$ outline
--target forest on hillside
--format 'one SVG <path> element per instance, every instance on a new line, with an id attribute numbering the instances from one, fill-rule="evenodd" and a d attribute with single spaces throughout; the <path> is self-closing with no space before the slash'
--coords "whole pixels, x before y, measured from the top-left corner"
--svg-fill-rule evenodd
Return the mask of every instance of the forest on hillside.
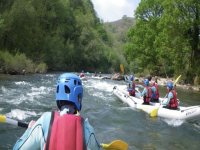
<path id="1" fill-rule="evenodd" d="M 108 36 L 100 19 L 96 17 L 96 13 L 90 0 L 14 0 L 0 0 L 0 63 L 1 65 L 0 72 L 10 73 L 14 71 L 19 73 L 24 69 L 29 72 L 33 72 L 33 71 L 39 63 L 40 68 L 45 68 L 51 71 L 82 71 L 80 70 L 110 72 L 116 69 L 115 67 L 119 68 L 120 61 L 118 57 L 111 48 L 112 47 L 112 43 Z"/>
<path id="2" fill-rule="evenodd" d="M 125 50 L 126 59 L 130 65 L 131 70 L 134 72 L 141 72 L 145 74 L 149 73 L 149 74 L 167 77 L 173 77 L 177 76 L 181 74 L 184 82 L 193 84 L 200 84 L 200 17 L 200 0 L 141 0 L 141 1 L 135 13 L 135 26 L 131 27 L 128 33 L 128 42 L 126 43 Z"/>
<path id="3" fill-rule="evenodd" d="M 129 64 L 128 64 L 124 54 L 124 45 L 127 41 L 127 34 L 130 27 L 134 26 L 134 21 L 135 19 L 131 17 L 127 17 L 125 14 L 122 18 L 122 19 L 112 22 L 106 22 L 104 23 L 105 29 L 107 32 L 112 42 L 112 50 L 117 54 L 120 59 L 121 64 L 123 64 L 125 72 L 125 73 L 129 73 L 130 69 L 129 68 Z"/>

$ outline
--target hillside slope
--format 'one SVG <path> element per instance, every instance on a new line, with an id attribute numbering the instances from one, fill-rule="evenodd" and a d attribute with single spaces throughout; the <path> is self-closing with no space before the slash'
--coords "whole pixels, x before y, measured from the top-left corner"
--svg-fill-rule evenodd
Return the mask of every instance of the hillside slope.
<path id="1" fill-rule="evenodd" d="M 122 19 L 112 22 L 108 22 L 104 23 L 105 28 L 108 34 L 111 38 L 113 42 L 113 43 L 112 47 L 115 52 L 119 54 L 120 63 L 123 63 L 127 69 L 128 65 L 124 57 L 123 53 L 124 45 L 126 41 L 127 37 L 127 33 L 129 29 L 129 28 L 133 26 L 135 22 L 134 23 L 134 18 L 124 16 Z"/>

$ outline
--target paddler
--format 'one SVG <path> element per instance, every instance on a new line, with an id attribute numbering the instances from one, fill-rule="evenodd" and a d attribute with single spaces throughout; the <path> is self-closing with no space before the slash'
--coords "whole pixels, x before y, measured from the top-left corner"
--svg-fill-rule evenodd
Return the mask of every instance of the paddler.
<path id="1" fill-rule="evenodd" d="M 176 91 L 174 88 L 173 82 L 172 81 L 168 81 L 167 84 L 167 96 L 166 94 L 167 99 L 162 102 L 162 104 L 165 108 L 172 109 L 176 109 L 174 110 L 178 109 L 178 101 Z"/>
<path id="2" fill-rule="evenodd" d="M 130 83 L 129 84 L 128 91 L 130 96 L 135 96 L 135 87 L 136 85 L 135 84 L 134 75 L 130 75 L 129 80 L 132 82 Z M 130 86 L 130 84 L 131 84 L 131 85 Z"/>
<path id="3" fill-rule="evenodd" d="M 85 76 L 83 69 L 79 76 L 81 78 L 85 77 Z"/>
<path id="4" fill-rule="evenodd" d="M 93 127 L 89 124 L 88 119 L 83 119 L 79 113 L 81 111 L 83 94 L 83 90 L 82 83 L 80 79 L 77 75 L 70 73 L 63 73 L 59 78 L 57 83 L 56 94 L 56 100 L 57 106 L 59 110 L 58 111 L 48 112 L 44 113 L 36 122 L 31 121 L 28 128 L 23 135 L 19 139 L 14 146 L 14 150 L 22 149 L 29 150 L 48 150 L 81 150 L 89 149 L 94 150 L 99 150 L 100 146 L 96 139 Z"/>
<path id="5" fill-rule="evenodd" d="M 141 95 L 142 96 L 144 101 L 143 104 L 149 105 L 149 103 L 151 99 L 152 94 L 152 90 L 149 84 L 149 79 L 144 79 L 144 86 L 145 86 Z"/>
<path id="6" fill-rule="evenodd" d="M 154 102 L 158 103 L 159 101 L 159 88 L 157 82 L 153 80 L 151 80 L 151 87 L 152 91 L 151 100 L 149 101 Z"/>

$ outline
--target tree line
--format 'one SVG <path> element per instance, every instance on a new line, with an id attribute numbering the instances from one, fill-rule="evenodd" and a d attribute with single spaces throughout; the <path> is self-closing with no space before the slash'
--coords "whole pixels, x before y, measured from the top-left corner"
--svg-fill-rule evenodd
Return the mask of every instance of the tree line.
<path id="1" fill-rule="evenodd" d="M 6 69 L 6 63 L 13 60 L 4 61 L 6 60 L 2 58 L 9 53 L 12 57 L 8 57 L 11 59 L 15 59 L 16 53 L 24 55 L 35 64 L 31 66 L 36 66 L 41 63 L 47 65 L 39 65 L 51 71 L 59 70 L 60 71 L 82 71 L 80 70 L 110 72 L 115 69 L 116 65 L 119 68 L 120 61 L 114 61 L 119 59 L 118 57 L 112 49 L 112 43 L 107 33 L 101 20 L 97 16 L 92 3 L 90 0 L 17 0 L 0 0 L 0 47 L 1 55 L 0 60 L 1 68 L 1 72 L 9 72 Z"/>
<path id="2" fill-rule="evenodd" d="M 200 0 L 141 0 L 141 1 L 135 13 L 135 26 L 131 27 L 128 33 L 128 41 L 125 47 L 125 52 L 126 58 L 133 72 L 143 72 L 149 73 L 154 75 L 158 75 L 166 77 L 175 77 L 182 73 L 182 79 L 187 83 L 191 83 L 200 84 L 200 66 L 199 68 L 200 61 Z"/>

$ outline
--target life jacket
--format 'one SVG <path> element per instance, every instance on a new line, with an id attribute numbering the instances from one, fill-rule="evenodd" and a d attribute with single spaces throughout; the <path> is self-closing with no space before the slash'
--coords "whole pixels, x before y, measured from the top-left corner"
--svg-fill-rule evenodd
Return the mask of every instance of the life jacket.
<path id="1" fill-rule="evenodd" d="M 144 97 L 144 103 L 150 104 L 149 103 L 151 99 L 152 94 L 152 90 L 151 87 L 147 86 L 146 87 L 145 86 L 147 93 Z"/>
<path id="2" fill-rule="evenodd" d="M 158 84 L 154 82 L 153 86 L 156 88 L 156 92 L 154 96 L 151 98 L 155 99 L 159 99 L 159 91 Z"/>
<path id="3" fill-rule="evenodd" d="M 82 117 L 71 114 L 65 114 L 61 116 L 60 115 L 57 111 L 53 112 L 52 113 L 52 117 L 50 123 L 46 146 L 45 150 L 83 150 L 84 148 L 84 138 L 83 140 L 84 135 L 82 121 Z"/>
<path id="4" fill-rule="evenodd" d="M 173 109 L 177 109 L 178 107 L 178 102 L 176 94 L 176 91 L 174 90 L 171 91 L 173 95 L 173 97 L 174 98 L 170 99 L 169 105 L 168 103 L 168 108 Z"/>

